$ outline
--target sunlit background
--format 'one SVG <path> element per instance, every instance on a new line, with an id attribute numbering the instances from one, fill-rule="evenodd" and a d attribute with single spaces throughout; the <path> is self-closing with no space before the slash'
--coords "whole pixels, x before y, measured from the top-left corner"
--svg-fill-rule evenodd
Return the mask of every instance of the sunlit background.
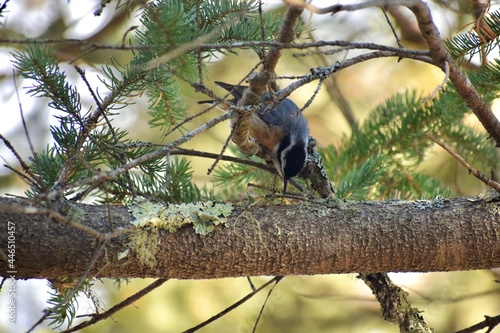
<path id="1" fill-rule="evenodd" d="M 257 332 L 398 332 L 398 328 L 382 320 L 379 306 L 368 288 L 352 274 L 321 276 L 289 276 L 282 280 L 273 291 L 258 325 Z M 114 316 L 87 329 L 82 332 L 180 332 L 198 324 L 234 303 L 251 291 L 247 278 L 205 281 L 186 281 L 172 280 Z M 1 19 L 0 39 L 42 38 L 47 39 L 78 38 L 100 43 L 120 44 L 128 28 L 138 24 L 139 13 L 108 5 L 98 17 L 93 13 L 101 7 L 99 1 L 17 0 L 8 2 L 8 10 Z M 500 291 L 494 281 L 500 279 L 500 273 L 491 271 L 414 274 L 391 274 L 391 278 L 408 292 L 413 306 L 419 308 L 428 324 L 439 332 L 452 332 L 482 321 L 485 315 L 497 315 L 500 310 Z M 411 89 L 430 95 L 443 80 L 444 74 L 435 67 L 414 61 L 386 58 L 363 63 L 336 74 L 336 80 L 340 90 L 358 120 L 362 121 L 373 107 L 395 93 Z M 55 124 L 54 111 L 48 108 L 48 101 L 26 95 L 26 89 L 31 83 L 18 77 L 14 79 L 11 52 L 22 46 L 8 46 L 0 44 L 0 133 L 10 140 L 24 159 L 30 156 L 31 152 L 21 120 L 22 109 L 34 150 L 39 151 L 51 144 L 48 125 Z M 302 18 L 316 29 L 312 33 L 316 39 L 362 41 L 397 46 L 381 9 L 367 9 L 361 11 L 320 16 L 305 13 Z M 48 295 L 47 282 L 42 280 L 17 281 L 17 323 L 14 327 L 7 323 L 7 298 L 5 285 L 0 294 L 0 332 L 24 332 L 41 317 Z M 349 124 L 323 88 L 313 103 L 304 113 L 309 122 L 312 136 L 316 138 L 320 146 L 337 145 L 342 136 L 350 133 Z M 428 156 L 421 170 L 439 177 L 457 195 L 475 195 L 487 189 L 437 147 Z M 123 62 L 131 60 L 131 53 L 119 51 L 99 51 L 80 56 L 76 47 L 55 44 L 56 56 L 67 62 L 72 60 L 86 71 L 88 78 L 101 95 L 105 95 L 105 88 L 97 77 L 103 64 L 109 61 L 111 55 Z M 207 85 L 214 87 L 213 80 L 237 83 L 259 61 L 254 51 L 247 50 L 235 55 L 215 57 L 207 66 Z M 222 318 L 204 328 L 199 332 L 251 332 L 266 296 L 265 291 Z M 146 97 L 136 97 L 134 105 L 122 110 L 115 120 L 117 126 L 128 129 L 132 138 L 144 141 L 162 142 L 161 134 L 148 126 Z M 94 289 L 101 312 L 148 285 L 152 280 L 136 279 L 118 289 L 113 280 L 97 281 Z M 443 37 L 470 29 L 471 15 L 459 14 L 432 3 L 428 3 Z M 278 75 L 290 76 L 306 74 L 310 68 L 322 65 L 315 58 L 295 56 L 301 52 L 288 50 L 277 67 Z M 218 153 L 229 134 L 228 124 L 220 124 L 207 133 L 192 140 L 186 146 Z M 0 168 L 0 194 L 22 195 L 27 186 L 7 168 Z M 206 173 L 213 160 L 191 158 L 196 181 L 211 187 L 211 177 Z M 204 109 L 195 102 L 207 98 L 186 85 L 183 90 L 192 115 Z M 291 97 L 301 108 L 315 91 L 317 82 L 313 82 L 293 93 Z M 71 65 L 65 65 L 66 74 L 81 92 L 88 91 Z M 79 315 L 95 312 L 95 304 L 86 298 L 80 298 Z M 0 145 L 0 155 L 6 164 L 18 168 L 16 160 L 5 146 Z M 328 63 L 333 63 L 355 55 L 356 50 L 327 56 Z M 266 1 L 265 10 L 283 10 L 283 4 L 278 1 Z M 93 106 L 91 95 L 82 94 L 83 109 Z M 466 8 L 466 0 L 447 3 L 453 8 Z M 257 277 L 252 280 L 257 287 L 271 277 Z M 320 7 L 337 3 L 333 1 L 312 1 Z M 197 118 L 191 126 L 199 125 L 210 118 Z M 417 42 L 404 45 L 413 48 L 425 48 Z M 35 332 L 47 332 L 52 330 L 42 325 Z M 474 125 L 477 121 L 472 115 L 468 121 Z M 285 86 L 292 81 L 284 80 L 279 83 Z"/>

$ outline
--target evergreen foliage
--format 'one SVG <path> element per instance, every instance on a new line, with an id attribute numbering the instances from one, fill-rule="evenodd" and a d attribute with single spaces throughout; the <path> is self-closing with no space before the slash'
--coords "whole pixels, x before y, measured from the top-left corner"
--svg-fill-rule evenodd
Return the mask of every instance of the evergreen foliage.
<path id="1" fill-rule="evenodd" d="M 83 281 L 78 290 L 74 291 L 73 287 L 76 281 L 70 278 L 62 278 L 57 281 L 47 281 L 48 285 L 51 289 L 48 301 L 50 308 L 48 316 L 49 324 L 58 329 L 66 323 L 68 328 L 71 326 L 76 316 L 78 305 L 77 297 L 82 293 L 90 295 L 92 293 L 90 289 L 94 282 L 94 279 L 90 279 Z"/>
<path id="2" fill-rule="evenodd" d="M 438 194 L 449 195 L 449 191 L 441 186 L 437 180 L 418 172 L 418 167 L 424 160 L 426 154 L 433 145 L 431 141 L 426 137 L 426 133 L 432 134 L 448 139 L 457 151 L 467 156 L 473 156 L 482 167 L 495 168 L 499 163 L 495 156 L 494 148 L 487 139 L 486 135 L 471 128 L 464 123 L 464 118 L 470 111 L 466 104 L 449 83 L 439 96 L 430 101 L 412 91 L 393 96 L 373 110 L 367 120 L 356 130 L 349 137 L 345 136 L 339 147 L 330 146 L 322 151 L 325 156 L 325 164 L 333 179 L 339 179 L 339 197 L 346 193 L 352 198 L 376 199 L 381 197 L 424 198 L 432 197 Z M 495 95 L 489 93 L 499 80 L 478 87 L 490 102 Z M 488 66 L 471 76 L 471 81 L 487 75 L 491 78 L 493 67 Z M 376 173 L 371 167 L 371 161 L 376 156 L 383 161 Z M 373 185 L 370 196 L 366 197 L 366 187 L 356 188 L 356 184 Z M 358 169 L 355 165 L 362 165 Z"/>
<path id="3" fill-rule="evenodd" d="M 498 46 L 498 36 L 500 36 L 500 25 L 497 23 L 500 22 L 500 11 L 496 11 L 494 12 L 488 13 L 484 16 L 484 20 L 479 20 L 472 23 L 473 27 L 466 33 L 459 34 L 448 40 L 445 40 L 445 44 L 454 59 L 460 60 L 470 60 L 473 56 L 478 55 L 484 58 L 485 57 Z"/>
<path id="4" fill-rule="evenodd" d="M 185 103 L 180 94 L 179 78 L 187 82 L 193 82 L 203 69 L 198 67 L 198 55 L 182 48 L 187 44 L 198 41 L 208 43 L 225 43 L 258 40 L 273 40 L 277 32 L 281 19 L 281 15 L 266 13 L 262 15 L 262 28 L 257 14 L 258 6 L 257 0 L 248 2 L 221 0 L 196 2 L 192 1 L 179 1 L 161 0 L 154 2 L 148 3 L 141 18 L 141 22 L 144 28 L 137 33 L 137 40 L 139 45 L 145 47 L 139 49 L 133 63 L 137 68 L 141 68 L 162 57 L 167 57 L 170 61 L 156 65 L 145 74 L 146 90 L 148 92 L 151 118 L 150 124 L 155 127 L 159 127 L 165 133 L 179 122 L 185 118 Z M 217 56 L 217 52 L 225 53 L 222 49 L 208 51 L 202 55 L 203 59 L 209 56 Z"/>
<path id="5" fill-rule="evenodd" d="M 249 184 L 254 184 L 263 185 L 263 187 L 254 189 L 258 193 L 264 195 L 268 193 L 271 188 L 264 186 L 267 184 L 274 184 L 274 189 L 278 188 L 282 188 L 282 182 L 281 177 L 279 177 L 266 171 L 245 164 L 233 163 L 221 163 L 215 170 L 213 181 L 215 188 L 222 189 L 221 197 L 232 198 L 236 197 L 241 198 L 241 193 L 245 193 L 248 189 Z M 231 152 L 238 157 L 245 159 L 246 157 L 234 147 L 231 147 Z M 261 162 L 255 155 L 251 160 Z"/>
<path id="6" fill-rule="evenodd" d="M 223 43 L 252 40 L 274 40 L 281 20 L 280 14 L 263 13 L 259 16 L 257 2 L 221 1 L 200 2 L 184 1 L 161 0 L 147 4 L 141 17 L 142 28 L 137 33 L 138 50 L 130 65 L 121 64 L 114 58 L 110 58 L 110 64 L 103 67 L 101 80 L 109 91 L 105 98 L 92 90 L 97 103 L 96 110 L 83 111 L 80 100 L 80 92 L 68 82 L 66 74 L 52 55 L 52 48 L 32 44 L 24 51 L 14 53 L 14 65 L 22 76 L 35 81 L 29 92 L 38 97 L 49 97 L 49 106 L 58 111 L 55 116 L 59 121 L 58 126 L 50 126 L 55 145 L 31 157 L 33 176 L 28 196 L 35 196 L 52 189 L 90 177 L 102 171 L 113 170 L 138 157 L 154 151 L 158 147 L 136 144 L 127 139 L 128 133 L 113 126 L 109 120 L 130 103 L 130 99 L 138 92 L 146 91 L 149 101 L 150 124 L 165 133 L 185 118 L 185 103 L 179 91 L 179 78 L 188 82 L 194 81 L 199 72 L 197 54 L 185 50 L 165 62 L 148 68 L 152 62 L 199 38 L 208 43 Z M 201 190 L 192 183 L 189 164 L 186 159 L 176 160 L 170 164 L 164 157 L 142 162 L 136 169 L 122 174 L 96 188 L 86 185 L 64 191 L 64 195 L 76 195 L 80 199 L 90 191 L 103 202 L 128 203 L 137 195 L 149 198 L 153 197 L 166 202 L 187 202 L 214 196 L 206 190 Z M 211 50 L 201 56 L 205 58 L 223 50 Z M 261 18 L 264 25 L 262 30 L 260 23 Z"/>

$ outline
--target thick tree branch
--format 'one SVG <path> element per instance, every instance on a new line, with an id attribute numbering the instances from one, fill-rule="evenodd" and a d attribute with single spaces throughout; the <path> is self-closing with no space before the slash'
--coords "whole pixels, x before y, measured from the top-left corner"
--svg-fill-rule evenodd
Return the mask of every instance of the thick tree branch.
<path id="1" fill-rule="evenodd" d="M 500 266 L 500 218 L 498 197 L 493 195 L 486 198 L 471 198 L 424 200 L 412 202 L 392 202 L 340 203 L 330 206 L 324 204 L 305 202 L 299 205 L 261 206 L 234 209 L 225 227 L 220 225 L 205 237 L 195 234 L 191 226 L 185 226 L 173 234 L 165 230 L 150 231 L 147 237 L 151 239 L 158 237 L 158 247 L 151 250 L 157 263 L 152 267 L 140 263 L 133 248 L 123 260 L 118 260 L 118 254 L 130 247 L 130 232 L 107 240 L 105 249 L 88 276 L 117 277 L 152 277 L 194 279 L 240 276 L 345 273 L 349 272 L 440 271 L 483 269 Z M 7 231 L 7 224 L 15 225 L 15 278 L 48 278 L 81 276 L 99 244 L 94 237 L 72 226 L 48 219 L 46 214 L 29 214 L 17 212 L 13 207 L 30 204 L 18 199 L 0 198 L 0 226 Z M 108 215 L 115 230 L 130 228 L 133 218 L 126 207 L 72 204 L 64 210 L 74 221 L 105 235 L 108 231 Z M 2 258 L 0 276 L 10 276 L 7 264 Z M 7 237 L 1 237 L 0 250 L 7 254 Z"/>

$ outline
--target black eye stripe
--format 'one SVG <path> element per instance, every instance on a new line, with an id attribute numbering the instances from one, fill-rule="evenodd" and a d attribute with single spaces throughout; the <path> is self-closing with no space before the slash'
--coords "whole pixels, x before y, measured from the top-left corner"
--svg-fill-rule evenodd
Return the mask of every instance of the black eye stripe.
<path id="1" fill-rule="evenodd" d="M 290 146 L 291 142 L 290 136 L 288 135 L 281 140 L 279 147 L 277 151 L 277 156 L 280 157 L 283 151 L 284 150 L 288 147 Z M 281 158 L 279 158 L 280 165 L 282 163 Z"/>
<path id="2" fill-rule="evenodd" d="M 277 151 L 277 159 L 280 166 L 282 168 L 283 176 L 289 177 L 293 177 L 297 175 L 301 170 L 305 164 L 306 156 L 306 142 L 300 141 L 296 141 L 292 147 L 291 145 L 292 141 L 289 135 L 287 135 L 281 141 Z"/>

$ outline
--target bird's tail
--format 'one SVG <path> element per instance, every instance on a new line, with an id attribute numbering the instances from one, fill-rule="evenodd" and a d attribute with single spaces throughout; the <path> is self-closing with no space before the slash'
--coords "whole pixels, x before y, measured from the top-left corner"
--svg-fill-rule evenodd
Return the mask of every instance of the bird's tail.
<path id="1" fill-rule="evenodd" d="M 238 86 L 218 81 L 215 81 L 215 84 L 221 87 L 229 92 L 229 93 L 235 98 L 229 101 L 235 104 L 236 104 L 236 102 L 242 98 L 244 90 L 248 87 L 246 86 Z M 219 102 L 216 100 L 204 100 L 202 101 L 198 101 L 198 104 L 211 104 L 215 102 Z"/>

